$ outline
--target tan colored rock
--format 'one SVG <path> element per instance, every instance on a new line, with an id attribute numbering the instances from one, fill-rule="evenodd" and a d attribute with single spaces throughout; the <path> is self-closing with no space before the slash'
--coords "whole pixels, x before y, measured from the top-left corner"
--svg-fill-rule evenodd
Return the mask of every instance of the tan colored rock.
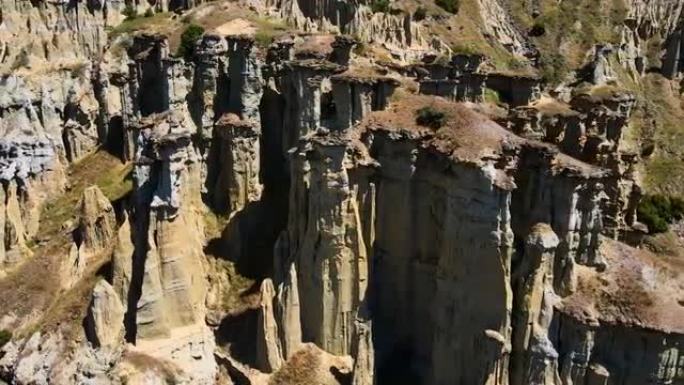
<path id="1" fill-rule="evenodd" d="M 135 251 L 132 236 L 132 228 L 127 214 L 118 230 L 114 245 L 114 249 L 112 255 L 112 285 L 125 307 L 128 306 L 128 299 L 130 287 L 133 277 L 133 259 Z"/>
<path id="2" fill-rule="evenodd" d="M 355 360 L 354 363 L 352 385 L 373 385 L 376 383 L 375 372 L 375 352 L 373 347 L 373 343 L 371 321 L 364 322 L 356 322 L 357 333 L 356 331 L 357 338 L 353 356 Z"/>
<path id="3" fill-rule="evenodd" d="M 150 248 L 145 257 L 142 293 L 137 305 L 137 338 L 150 339 L 169 336 L 172 328 L 194 324 L 204 319 L 204 307 L 205 285 L 203 270 L 200 260 L 202 241 L 202 231 L 197 214 L 183 209 L 172 222 L 153 216 L 148 238 Z"/>
<path id="4" fill-rule="evenodd" d="M 256 365 L 258 369 L 268 373 L 278 370 L 282 366 L 283 356 L 281 350 L 277 324 L 274 316 L 273 307 L 273 300 L 275 296 L 275 290 L 271 280 L 267 278 L 262 281 L 261 288 L 261 301 L 257 324 L 256 357 Z"/>
<path id="5" fill-rule="evenodd" d="M 261 198 L 262 186 L 259 180 L 260 174 L 259 142 L 260 142 L 258 122 L 240 120 L 236 114 L 223 115 L 217 124 L 216 128 L 220 145 L 219 165 L 220 169 L 214 194 L 214 204 L 217 209 L 231 214 L 240 211 L 251 202 L 256 202 Z"/>
<path id="6" fill-rule="evenodd" d="M 84 253 L 93 254 L 102 250 L 108 246 L 112 238 L 114 238 L 116 231 L 116 219 L 114 210 L 109 200 L 101 191 L 98 186 L 94 185 L 85 189 L 78 205 L 79 221 L 77 230 L 78 239 L 76 239 Z"/>
<path id="7" fill-rule="evenodd" d="M 302 342 L 302 335 L 299 297 L 296 268 L 294 263 L 290 263 L 285 281 L 278 285 L 277 303 L 279 328 L 281 336 L 281 344 L 285 359 L 289 359 L 294 352 L 298 350 Z"/>
<path id="8" fill-rule="evenodd" d="M 18 263 L 24 257 L 30 255 L 30 252 L 26 246 L 26 243 L 29 233 L 24 222 L 24 218 L 18 195 L 16 183 L 10 181 L 3 195 L 3 219 L 4 225 L 2 231 L 3 235 L 3 243 L 2 248 L 4 252 L 2 264 L 10 265 Z"/>
<path id="9" fill-rule="evenodd" d="M 554 384 L 557 377 L 557 362 L 558 354 L 549 339 L 548 332 L 553 318 L 553 306 L 558 301 L 553 289 L 553 267 L 556 249 L 559 243 L 559 239 L 548 224 L 536 224 L 532 229 L 526 241 L 524 253 L 516 274 L 518 278 L 516 283 L 516 301 L 514 305 L 512 347 L 511 384 L 528 385 L 545 385 Z"/>
<path id="10" fill-rule="evenodd" d="M 136 216 L 136 228 L 145 232 L 136 238 L 136 257 L 145 261 L 142 276 L 141 296 L 137 301 L 137 339 L 141 340 L 170 337 L 173 329 L 193 325 L 205 319 L 206 280 L 201 259 L 203 255 L 204 231 L 201 212 L 196 208 L 201 206 L 200 189 L 196 186 L 201 186 L 200 167 L 195 149 L 191 146 L 190 135 L 182 130 L 181 124 L 172 117 L 166 117 L 164 123 L 157 126 L 157 131 L 143 144 L 158 163 L 139 162 L 136 166 L 136 184 L 155 186 L 154 193 L 139 205 L 140 210 L 149 210 L 149 218 L 142 214 Z M 157 167 L 158 172 L 152 172 L 152 166 Z M 163 129 L 174 130 L 169 133 Z"/>
<path id="11" fill-rule="evenodd" d="M 86 259 L 82 253 L 80 252 L 78 247 L 75 243 L 71 243 L 69 250 L 61 265 L 61 277 L 60 281 L 63 289 L 67 289 L 71 288 L 77 282 L 81 279 L 86 267 Z"/>
<path id="12" fill-rule="evenodd" d="M 124 327 L 123 323 L 125 310 L 119 297 L 110 284 L 104 280 L 100 280 L 95 286 L 93 290 L 92 298 L 86 323 L 86 333 L 91 343 L 97 347 L 107 347 L 111 348 L 117 346 L 123 341 Z"/>
<path id="13" fill-rule="evenodd" d="M 303 340 L 313 341 L 326 350 L 334 354 L 343 355 L 350 353 L 354 330 L 355 314 L 365 295 L 365 289 L 368 279 L 366 240 L 363 236 L 356 190 L 351 184 L 345 165 L 351 160 L 348 154 L 346 143 L 314 143 L 301 149 L 293 163 L 293 187 L 291 193 L 288 236 L 291 249 L 289 258 L 293 258 L 296 268 Z"/>

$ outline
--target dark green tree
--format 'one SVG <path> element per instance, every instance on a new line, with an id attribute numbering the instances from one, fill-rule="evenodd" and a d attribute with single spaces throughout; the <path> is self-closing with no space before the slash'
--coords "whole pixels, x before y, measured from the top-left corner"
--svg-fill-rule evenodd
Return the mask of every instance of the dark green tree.
<path id="1" fill-rule="evenodd" d="M 194 48 L 197 40 L 201 38 L 205 31 L 203 27 L 195 24 L 191 24 L 186 27 L 181 36 L 180 40 L 180 44 L 177 53 L 177 55 L 186 59 L 187 60 L 191 60 L 194 55 Z"/>

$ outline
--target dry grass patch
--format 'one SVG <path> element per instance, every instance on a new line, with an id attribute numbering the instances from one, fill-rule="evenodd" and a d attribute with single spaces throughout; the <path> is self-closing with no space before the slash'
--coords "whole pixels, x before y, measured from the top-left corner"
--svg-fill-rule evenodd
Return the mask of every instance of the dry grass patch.
<path id="1" fill-rule="evenodd" d="M 93 258 L 82 281 L 66 292 L 61 290 L 60 273 L 63 261 L 68 253 L 72 240 L 69 230 L 65 224 L 75 219 L 76 208 L 84 189 L 96 183 L 108 198 L 117 200 L 129 192 L 132 186 L 129 174 L 132 165 L 123 164 L 119 159 L 104 151 L 97 151 L 72 165 L 67 172 L 70 185 L 67 191 L 45 204 L 40 220 L 38 242 L 34 242 L 33 256 L 22 263 L 0 280 L 0 317 L 7 315 L 15 316 L 19 327 L 28 327 L 25 333 L 47 326 L 57 326 L 64 322 L 77 321 L 87 303 L 96 280 L 96 273 L 109 257 L 109 252 Z"/>
<path id="2" fill-rule="evenodd" d="M 500 44 L 484 35 L 483 24 L 479 2 L 475 0 L 462 0 L 457 14 L 453 15 L 436 6 L 428 10 L 428 14 L 434 14 L 437 20 L 424 24 L 428 29 L 439 36 L 455 53 L 468 54 L 480 54 L 486 56 L 491 70 L 513 74 L 534 74 L 535 70 L 527 64 L 523 58 L 516 57 Z"/>
<path id="3" fill-rule="evenodd" d="M 157 13 L 151 16 L 139 16 L 132 18 L 128 18 L 115 27 L 110 30 L 110 37 L 114 38 L 121 35 L 134 33 L 142 31 L 150 33 L 160 33 L 165 34 L 172 30 L 179 27 L 182 24 L 177 15 L 169 12 L 165 12 L 163 13 Z"/>
<path id="4" fill-rule="evenodd" d="M 651 134 L 655 147 L 655 153 L 645 164 L 646 175 L 645 184 L 648 193 L 684 197 L 684 128 L 681 124 L 684 119 L 684 100 L 677 90 L 673 89 L 670 81 L 657 74 L 649 74 L 643 80 L 643 101 L 648 113 L 654 120 L 655 128 L 652 133 L 644 133 Z M 648 136 L 643 140 L 649 140 Z"/>
<path id="5" fill-rule="evenodd" d="M 124 384 L 134 384 L 143 379 L 145 372 L 153 372 L 163 378 L 166 384 L 174 384 L 178 383 L 181 372 L 173 363 L 157 358 L 141 352 L 128 350 L 124 352 L 120 370 L 121 379 Z"/>

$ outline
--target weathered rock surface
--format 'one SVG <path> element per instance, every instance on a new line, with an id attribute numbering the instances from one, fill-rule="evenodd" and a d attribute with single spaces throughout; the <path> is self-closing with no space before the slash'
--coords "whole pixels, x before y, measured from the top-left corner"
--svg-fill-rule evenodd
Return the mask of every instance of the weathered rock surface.
<path id="1" fill-rule="evenodd" d="M 574 78 L 592 83 L 581 90 L 550 90 L 538 75 L 485 71 L 493 64 L 480 54 L 460 54 L 443 61 L 452 52 L 428 26 L 451 16 L 429 9 L 427 22 L 414 21 L 414 9 L 378 12 L 376 3 L 285 0 L 249 3 L 250 27 L 271 27 L 265 15 L 279 15 L 304 32 L 285 33 L 263 48 L 263 31 L 224 35 L 220 27 L 200 39 L 185 59 L 171 54 L 174 36 L 137 33 L 121 58 L 110 58 L 103 28 L 119 18 L 120 3 L 0 3 L 0 69 L 12 68 L 13 74 L 0 79 L 0 267 L 10 277 L 23 262 L 54 252 L 39 238 L 40 214 L 51 196 L 68 190 L 69 166 L 100 145 L 133 163 L 134 192 L 111 203 L 97 187 L 86 188 L 76 208 L 75 226 L 65 225 L 63 249 L 60 297 L 77 299 L 83 284 L 97 282 L 78 318 L 82 325 L 40 331 L 0 347 L 0 379 L 19 384 L 222 383 L 368 385 L 401 382 L 430 385 L 678 384 L 682 382 L 682 270 L 680 264 L 619 242 L 638 226 L 635 210 L 641 196 L 639 155 L 625 139 L 637 98 L 615 86 L 624 74 L 612 57 L 637 77 L 648 65 L 645 55 L 656 35 L 664 37 L 661 72 L 674 79 L 681 73 L 681 2 L 629 0 L 619 46 L 596 45 Z M 479 8 L 481 32 L 519 58 L 539 59 L 527 35 L 519 30 L 506 1 L 482 0 L 466 5 Z M 188 9 L 194 2 L 135 3 L 138 12 Z M 487 111 L 492 91 L 498 95 L 499 125 L 472 110 Z M 227 8 L 209 6 L 187 17 L 220 16 Z M 362 51 L 373 45 L 390 53 L 386 63 Z M 232 286 L 233 275 L 244 275 L 252 288 Z M 420 109 L 433 121 L 417 123 Z M 91 269 L 94 255 L 107 263 Z M 46 313 L 65 305 L 59 297 Z"/>
<path id="2" fill-rule="evenodd" d="M 86 333 L 95 347 L 115 347 L 123 341 L 124 332 L 123 327 L 124 313 L 125 309 L 122 304 L 121 301 L 111 285 L 104 280 L 100 280 L 95 286 L 93 290 L 92 300 L 86 320 Z"/>
<path id="3" fill-rule="evenodd" d="M 257 368 L 268 373 L 276 371 L 282 366 L 283 359 L 279 341 L 278 326 L 275 319 L 273 305 L 273 300 L 276 294 L 272 283 L 270 279 L 265 279 L 261 285 L 261 308 L 258 316 L 257 339 L 256 344 Z"/>
<path id="4" fill-rule="evenodd" d="M 79 221 L 77 226 L 75 238 L 81 250 L 87 253 L 95 253 L 102 250 L 108 246 L 115 235 L 117 226 L 114 210 L 110 202 L 97 186 L 92 186 L 85 189 L 78 206 L 79 214 Z"/>
<path id="5" fill-rule="evenodd" d="M 174 131 L 180 127 L 172 119 L 168 125 L 162 124 L 153 131 L 140 134 L 148 137 L 139 149 L 138 162 L 136 168 L 137 198 L 138 209 L 144 214 L 138 217 L 135 256 L 145 265 L 142 280 L 132 284 L 139 285 L 140 295 L 136 305 L 136 339 L 150 339 L 170 336 L 171 328 L 192 325 L 204 319 L 203 308 L 205 290 L 203 282 L 203 268 L 201 264 L 203 233 L 200 215 L 196 208 L 200 201 L 199 192 L 190 186 L 201 184 L 197 156 L 187 133 Z M 133 304 L 129 302 L 129 309 Z"/>
<path id="6" fill-rule="evenodd" d="M 232 213 L 240 211 L 246 207 L 249 203 L 258 201 L 261 197 L 262 187 L 260 180 L 260 151 L 258 122 L 241 120 L 234 114 L 228 114 L 221 118 L 216 126 L 220 168 L 213 194 L 214 198 L 214 206 L 218 211 Z"/>

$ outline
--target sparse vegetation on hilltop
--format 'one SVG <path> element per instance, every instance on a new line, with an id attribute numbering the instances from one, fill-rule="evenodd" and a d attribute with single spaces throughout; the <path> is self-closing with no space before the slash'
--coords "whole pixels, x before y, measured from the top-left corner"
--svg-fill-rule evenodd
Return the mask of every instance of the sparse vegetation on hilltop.
<path id="1" fill-rule="evenodd" d="M 172 14 L 167 12 L 165 13 L 154 13 L 151 15 L 145 15 L 145 17 L 127 17 L 122 23 L 111 29 L 109 35 L 111 39 L 113 39 L 123 34 L 128 34 L 140 31 L 146 31 L 148 32 L 160 30 L 166 31 L 168 29 L 173 28 L 177 22 L 172 19 Z"/>

